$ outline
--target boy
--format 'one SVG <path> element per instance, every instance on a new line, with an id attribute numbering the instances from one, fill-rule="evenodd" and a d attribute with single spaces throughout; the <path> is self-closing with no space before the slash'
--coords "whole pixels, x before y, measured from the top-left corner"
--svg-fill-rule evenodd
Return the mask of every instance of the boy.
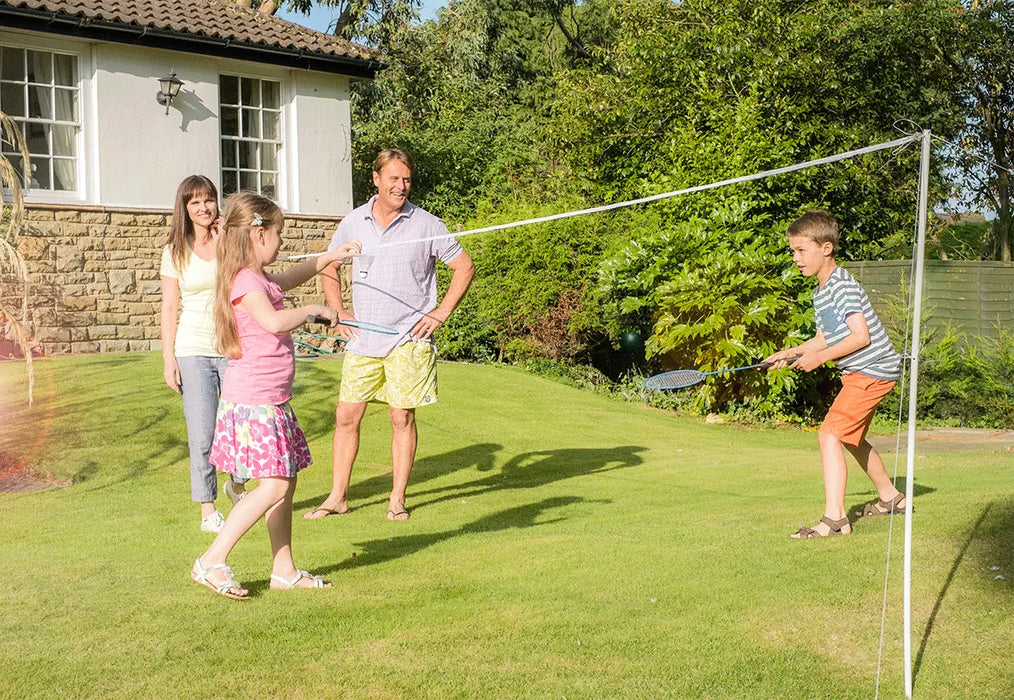
<path id="1" fill-rule="evenodd" d="M 815 337 L 797 346 L 779 351 L 766 358 L 772 369 L 791 368 L 809 372 L 833 359 L 842 371 L 842 387 L 818 432 L 822 460 L 825 494 L 825 513 L 815 527 L 803 527 L 790 537 L 804 539 L 852 533 L 844 505 L 847 471 L 842 445 L 850 452 L 878 490 L 879 502 L 866 505 L 863 515 L 885 515 L 905 512 L 905 496 L 896 489 L 885 471 L 882 460 L 865 436 L 879 402 L 892 390 L 900 376 L 900 360 L 861 286 L 848 271 L 836 265 L 835 254 L 839 239 L 839 225 L 827 211 L 810 210 L 790 225 L 787 234 L 794 262 L 805 277 L 817 277 L 818 285 L 813 297 L 817 328 Z"/>

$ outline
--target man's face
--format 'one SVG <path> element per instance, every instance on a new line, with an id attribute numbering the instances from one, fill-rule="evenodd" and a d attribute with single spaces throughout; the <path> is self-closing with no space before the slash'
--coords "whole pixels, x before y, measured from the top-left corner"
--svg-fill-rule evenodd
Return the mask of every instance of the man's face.
<path id="1" fill-rule="evenodd" d="M 377 188 L 380 201 L 383 206 L 393 209 L 400 209 L 404 204 L 411 186 L 412 172 L 404 162 L 393 159 L 384 165 L 380 172 L 373 172 L 373 181 Z"/>

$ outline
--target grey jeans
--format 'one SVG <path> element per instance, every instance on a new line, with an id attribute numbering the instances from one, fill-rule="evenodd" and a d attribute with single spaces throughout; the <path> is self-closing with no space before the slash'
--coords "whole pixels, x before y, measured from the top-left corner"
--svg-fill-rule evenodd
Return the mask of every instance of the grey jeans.
<path id="1" fill-rule="evenodd" d="M 223 376 L 229 361 L 222 357 L 188 356 L 176 358 L 182 382 L 182 395 L 184 416 L 186 421 L 190 460 L 191 500 L 198 503 L 213 502 L 217 496 L 217 479 L 215 467 L 208 462 L 215 430 L 217 409 Z"/>

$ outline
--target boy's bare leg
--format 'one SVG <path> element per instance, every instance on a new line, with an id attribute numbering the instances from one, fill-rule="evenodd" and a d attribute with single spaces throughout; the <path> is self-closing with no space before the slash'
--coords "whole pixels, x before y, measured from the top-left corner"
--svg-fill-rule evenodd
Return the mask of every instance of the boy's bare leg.
<path id="1" fill-rule="evenodd" d="M 887 473 L 882 460 L 879 454 L 865 438 L 858 446 L 845 446 L 876 487 L 880 501 L 889 502 L 900 494 Z M 907 505 L 904 499 L 897 504 L 896 508 L 904 509 Z"/>
<path id="2" fill-rule="evenodd" d="M 844 502 L 847 479 L 847 467 L 841 441 L 835 436 L 829 433 L 819 432 L 818 437 L 822 460 L 825 495 L 825 507 L 824 516 L 832 520 L 840 520 L 846 517 Z M 825 522 L 818 522 L 813 528 L 821 537 L 830 534 L 830 528 Z M 851 532 L 851 526 L 847 524 L 841 528 L 841 532 L 847 534 Z"/>

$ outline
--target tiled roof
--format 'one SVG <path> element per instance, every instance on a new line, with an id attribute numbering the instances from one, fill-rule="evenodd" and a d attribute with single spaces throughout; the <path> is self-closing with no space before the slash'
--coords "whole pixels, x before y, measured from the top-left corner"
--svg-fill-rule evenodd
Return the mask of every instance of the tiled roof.
<path id="1" fill-rule="evenodd" d="M 80 19 L 82 27 L 99 25 L 147 28 L 163 34 L 218 40 L 223 46 L 235 41 L 250 48 L 280 49 L 322 59 L 352 59 L 353 63 L 363 62 L 379 68 L 377 60 L 370 50 L 341 38 L 312 30 L 274 16 L 260 14 L 224 0 L 0 0 L 0 13 L 5 8 L 22 8 L 30 11 Z"/>

